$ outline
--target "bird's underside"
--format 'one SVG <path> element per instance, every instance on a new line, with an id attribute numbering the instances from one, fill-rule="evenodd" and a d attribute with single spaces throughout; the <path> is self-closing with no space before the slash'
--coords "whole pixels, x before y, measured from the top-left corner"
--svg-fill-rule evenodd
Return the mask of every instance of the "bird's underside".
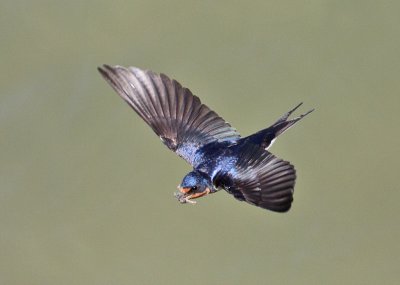
<path id="1" fill-rule="evenodd" d="M 238 132 L 228 123 L 205 105 L 201 103 L 200 99 L 192 94 L 190 90 L 181 86 L 178 82 L 169 78 L 163 74 L 159 75 L 150 71 L 146 71 L 133 67 L 110 66 L 105 65 L 99 68 L 99 72 L 112 87 L 153 130 L 167 147 L 179 155 L 194 167 L 195 175 L 203 176 L 201 182 L 192 182 L 199 184 L 185 190 L 179 195 L 178 200 L 189 202 L 192 198 L 197 198 L 209 193 L 215 192 L 212 188 L 221 187 L 237 199 L 267 209 L 278 212 L 284 212 L 290 209 L 293 198 L 293 192 L 296 176 L 294 167 L 288 162 L 278 158 L 266 150 L 271 145 L 275 138 L 312 111 L 291 120 L 287 119 L 298 106 L 283 116 L 274 124 L 270 127 L 245 138 L 241 138 Z M 215 146 L 231 148 L 229 152 L 230 163 L 228 168 L 224 157 L 212 152 L 213 147 L 219 149 Z M 220 157 L 220 160 L 212 158 Z"/>

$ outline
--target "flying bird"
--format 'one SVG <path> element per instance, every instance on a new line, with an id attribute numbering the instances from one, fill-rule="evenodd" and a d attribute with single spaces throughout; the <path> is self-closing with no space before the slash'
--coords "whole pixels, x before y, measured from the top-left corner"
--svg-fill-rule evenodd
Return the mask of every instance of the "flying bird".
<path id="1" fill-rule="evenodd" d="M 222 188 L 237 199 L 262 208 L 277 212 L 287 212 L 290 208 L 292 203 L 296 174 L 295 168 L 290 163 L 279 158 L 270 153 L 268 149 L 277 137 L 315 109 L 292 119 L 288 117 L 303 103 L 301 103 L 278 119 L 273 125 L 249 136 L 243 137 L 228 123 L 200 101 L 190 90 L 184 87 L 179 83 L 163 74 L 159 74 L 134 67 L 128 67 L 103 65 L 97 69 L 104 78 L 118 94 L 153 130 L 167 147 L 192 165 L 194 170 L 185 175 L 174 196 L 182 203 L 195 203 L 194 199 L 216 192 Z"/>

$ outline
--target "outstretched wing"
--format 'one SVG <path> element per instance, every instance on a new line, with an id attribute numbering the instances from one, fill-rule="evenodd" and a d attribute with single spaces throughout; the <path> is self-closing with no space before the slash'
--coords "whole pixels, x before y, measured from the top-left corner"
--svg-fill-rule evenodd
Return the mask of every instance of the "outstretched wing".
<path id="1" fill-rule="evenodd" d="M 290 209 L 293 198 L 293 194 L 296 176 L 295 168 L 288 162 L 280 159 L 256 145 L 248 145 L 243 148 L 241 153 L 237 160 L 234 168 L 227 173 L 218 173 L 214 179 L 214 182 L 217 186 L 222 187 L 229 193 L 239 200 L 244 201 L 262 208 L 278 212 L 285 212 Z"/>
<path id="2" fill-rule="evenodd" d="M 150 71 L 144 71 L 138 68 L 132 67 L 127 68 L 119 66 L 113 67 L 106 65 L 97 69 L 105 79 L 114 89 L 136 112 L 153 130 L 161 139 L 166 146 L 193 165 L 194 154 L 200 147 L 211 142 L 217 141 L 236 140 L 241 136 L 226 122 L 213 111 L 209 109 L 206 105 L 202 104 L 199 98 L 193 95 L 189 89 L 183 87 L 176 81 L 169 78 L 163 74 L 159 75 Z"/>

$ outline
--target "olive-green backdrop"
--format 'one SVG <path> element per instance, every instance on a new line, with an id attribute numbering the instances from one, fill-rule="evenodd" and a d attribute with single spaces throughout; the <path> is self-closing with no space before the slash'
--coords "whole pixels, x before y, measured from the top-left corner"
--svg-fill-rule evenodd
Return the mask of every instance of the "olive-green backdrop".
<path id="1" fill-rule="evenodd" d="M 126 284 L 398 284 L 400 275 L 399 172 L 400 137 L 399 131 L 400 85 L 400 4 L 394 1 L 49 1 L 2 1 L 0 6 L 0 285 Z M 98 74 L 96 67 L 102 63 L 138 66 L 165 73 L 178 80 L 245 135 L 266 127 L 281 115 L 301 101 L 305 102 L 301 112 L 316 107 L 315 112 L 278 139 L 271 151 L 294 164 L 298 174 L 293 207 L 288 214 L 276 214 L 237 201 L 223 191 L 199 200 L 197 205 L 180 205 L 173 196 L 176 186 L 190 167 L 163 146 L 157 137 L 113 91 Z"/>

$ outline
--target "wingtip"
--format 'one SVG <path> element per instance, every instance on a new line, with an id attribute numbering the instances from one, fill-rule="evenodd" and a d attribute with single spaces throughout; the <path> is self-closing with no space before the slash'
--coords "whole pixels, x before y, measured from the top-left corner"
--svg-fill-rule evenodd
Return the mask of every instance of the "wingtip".
<path id="1" fill-rule="evenodd" d="M 103 64 L 103 65 L 97 67 L 97 69 L 102 76 L 108 81 L 114 82 L 113 81 L 115 80 L 112 80 L 114 74 L 115 76 L 116 72 L 118 66 L 114 67 L 107 64 Z"/>
<path id="2" fill-rule="evenodd" d="M 105 70 L 103 68 L 104 65 L 100 66 L 98 66 L 97 69 L 100 74 L 104 76 L 105 72 Z"/>
<path id="3" fill-rule="evenodd" d="M 106 64 L 103 64 L 99 66 L 98 65 L 97 69 L 103 76 L 108 73 L 106 72 L 112 70 L 112 67 L 111 66 Z"/>
<path id="4" fill-rule="evenodd" d="M 117 92 L 119 94 L 120 85 L 118 82 L 116 74 L 116 69 L 113 67 L 109 65 L 105 64 L 102 65 L 97 67 L 97 69 L 101 75 Z"/>
<path id="5" fill-rule="evenodd" d="M 104 70 L 102 71 L 108 70 L 112 70 L 113 68 L 113 67 L 107 64 L 103 64 L 97 67 L 98 72 L 99 71 Z"/>

